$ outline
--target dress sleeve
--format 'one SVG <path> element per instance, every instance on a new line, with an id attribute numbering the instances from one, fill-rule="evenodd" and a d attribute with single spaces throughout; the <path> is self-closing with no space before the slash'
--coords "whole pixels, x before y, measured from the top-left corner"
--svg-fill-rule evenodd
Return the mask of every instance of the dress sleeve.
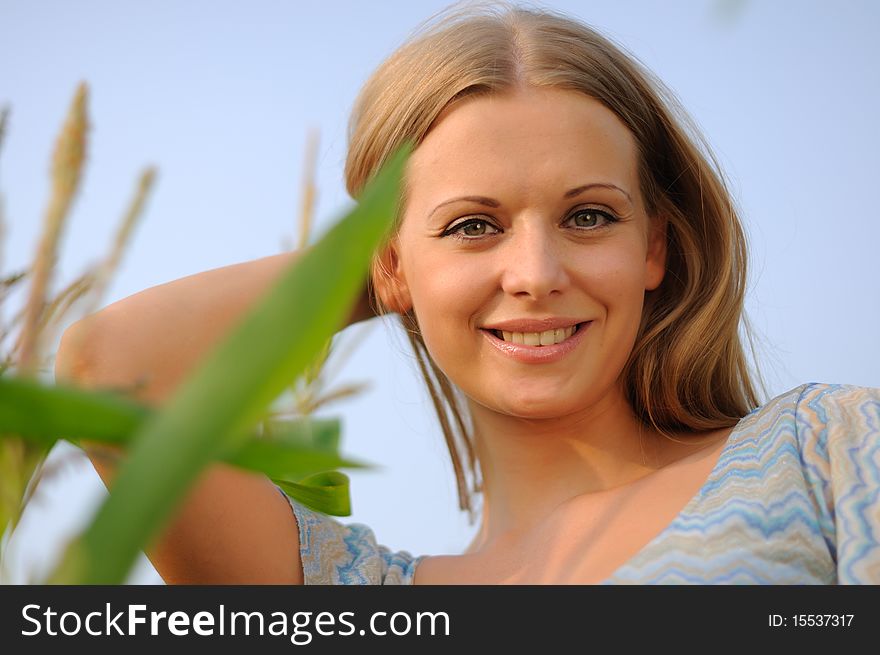
<path id="1" fill-rule="evenodd" d="M 797 432 L 805 473 L 826 525 L 826 540 L 835 559 L 839 584 L 880 584 L 880 389 L 847 385 L 812 384 L 806 386 L 800 397 L 796 411 Z"/>
<path id="2" fill-rule="evenodd" d="M 289 502 L 297 523 L 305 585 L 401 585 L 412 584 L 415 568 L 422 557 L 415 558 L 407 551 L 392 552 L 390 548 L 378 543 L 372 529 L 361 523 L 344 524 L 331 516 L 314 511 L 285 494 L 283 490 L 276 487 Z"/>

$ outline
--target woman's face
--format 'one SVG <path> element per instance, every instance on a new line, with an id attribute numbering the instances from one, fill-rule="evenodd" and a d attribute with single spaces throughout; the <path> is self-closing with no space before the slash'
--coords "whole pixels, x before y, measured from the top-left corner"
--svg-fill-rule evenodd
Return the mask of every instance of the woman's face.
<path id="1" fill-rule="evenodd" d="M 623 122 L 597 101 L 577 92 L 555 89 L 528 89 L 509 94 L 468 98 L 443 114 L 411 157 L 407 174 L 410 198 L 388 262 L 394 276 L 391 288 L 378 282 L 383 299 L 390 302 L 389 288 L 396 294 L 398 312 L 413 307 L 427 348 L 437 365 L 472 400 L 492 410 L 522 418 L 548 418 L 568 415 L 593 405 L 612 391 L 635 342 L 646 290 L 658 287 L 664 273 L 665 237 L 663 230 L 652 228 L 639 192 L 636 143 Z M 489 329 L 505 321 L 561 319 L 562 327 L 548 323 L 503 330 L 496 337 Z M 562 346 L 528 346 L 535 332 L 544 331 L 544 343 L 568 336 L 565 325 L 584 324 Z M 560 328 L 551 334 L 540 328 Z"/>

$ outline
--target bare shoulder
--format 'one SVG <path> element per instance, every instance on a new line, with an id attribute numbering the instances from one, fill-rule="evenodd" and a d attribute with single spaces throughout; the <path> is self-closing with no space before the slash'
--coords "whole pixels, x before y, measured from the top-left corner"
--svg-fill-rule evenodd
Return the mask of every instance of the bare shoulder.
<path id="1" fill-rule="evenodd" d="M 440 585 L 463 584 L 474 584 L 475 565 L 474 559 L 467 555 L 438 555 L 423 557 L 416 568 L 415 574 L 412 583 L 414 585 Z"/>

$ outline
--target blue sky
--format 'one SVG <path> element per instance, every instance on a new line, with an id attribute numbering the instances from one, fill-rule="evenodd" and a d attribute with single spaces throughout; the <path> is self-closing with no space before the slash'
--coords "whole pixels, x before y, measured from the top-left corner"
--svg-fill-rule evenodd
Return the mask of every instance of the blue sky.
<path id="1" fill-rule="evenodd" d="M 350 205 L 342 181 L 348 111 L 368 74 L 423 20 L 448 5 L 444 2 L 202 2 L 0 1 L 0 103 L 11 106 L 9 130 L 0 155 L 0 189 L 9 226 L 2 257 L 4 273 L 26 266 L 32 257 L 48 194 L 48 167 L 54 140 L 79 80 L 89 82 L 91 128 L 86 175 L 65 236 L 56 285 L 70 279 L 105 251 L 142 167 L 153 164 L 160 172 L 147 212 L 104 304 L 185 275 L 280 252 L 296 232 L 305 145 L 309 128 L 320 130 L 317 214 L 323 227 Z M 878 221 L 872 194 L 880 169 L 880 132 L 877 128 L 880 4 L 868 0 L 841 2 L 619 1 L 559 2 L 543 3 L 581 19 L 622 43 L 671 87 L 705 134 L 727 174 L 749 235 L 752 261 L 747 310 L 760 338 L 759 357 L 771 397 L 807 381 L 837 382 L 880 387 Z M 459 553 L 474 533 L 457 509 L 454 478 L 442 437 L 403 335 L 374 320 L 341 334 L 341 342 L 366 329 L 364 341 L 336 378 L 338 382 L 372 380 L 371 392 L 325 412 L 343 417 L 345 453 L 385 465 L 381 472 L 351 474 L 354 514 L 341 520 L 368 524 L 383 544 L 417 554 Z M 52 454 L 59 467 L 28 511 L 8 554 L 14 580 L 47 568 L 65 540 L 82 527 L 106 492 L 89 463 L 63 448 Z M 144 560 L 131 581 L 160 582 Z"/>

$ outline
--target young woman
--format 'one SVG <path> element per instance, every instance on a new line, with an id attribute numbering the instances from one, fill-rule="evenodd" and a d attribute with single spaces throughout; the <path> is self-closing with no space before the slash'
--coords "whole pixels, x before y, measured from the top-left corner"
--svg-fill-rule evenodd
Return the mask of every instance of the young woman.
<path id="1" fill-rule="evenodd" d="M 406 171 L 404 203 L 390 245 L 376 254 L 370 284 L 352 322 L 377 314 L 398 314 L 413 346 L 443 428 L 458 480 L 461 507 L 475 514 L 474 494 L 482 495 L 480 531 L 463 554 L 416 557 L 381 546 L 369 526 L 343 523 L 291 501 L 265 478 L 217 464 L 207 471 L 149 555 L 166 582 L 389 584 L 496 583 L 880 583 L 880 389 L 806 383 L 761 405 L 741 341 L 747 248 L 737 214 L 713 160 L 658 81 L 606 38 L 578 22 L 552 12 L 498 7 L 450 12 L 400 48 L 370 77 L 353 108 L 346 185 L 353 198 L 405 138 L 418 144 Z M 59 352 L 58 373 L 94 386 L 121 386 L 145 379 L 137 397 L 160 403 L 199 358 L 289 262 L 292 253 L 211 271 L 142 292 L 106 308 L 88 348 L 76 353 Z M 113 466 L 95 454 L 91 460 L 106 483 L 111 485 Z"/>

